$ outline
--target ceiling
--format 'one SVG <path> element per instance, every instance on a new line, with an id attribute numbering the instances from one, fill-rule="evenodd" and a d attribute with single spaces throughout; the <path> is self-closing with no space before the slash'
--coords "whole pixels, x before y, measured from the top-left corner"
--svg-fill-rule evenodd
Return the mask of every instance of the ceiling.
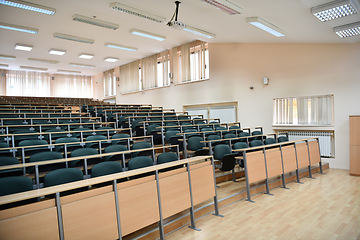
<path id="1" fill-rule="evenodd" d="M 216 34 L 216 38 L 209 39 L 184 31 L 174 29 L 162 24 L 110 9 L 110 3 L 117 2 L 163 17 L 169 20 L 173 15 L 175 8 L 174 0 L 31 0 L 27 1 L 56 9 L 56 13 L 52 16 L 7 6 L 0 5 L 0 22 L 13 24 L 40 29 L 38 34 L 32 34 L 0 29 L 0 54 L 16 56 L 16 60 L 10 60 L 0 59 L 0 64 L 9 64 L 8 69 L 18 70 L 22 66 L 47 68 L 50 74 L 56 73 L 58 69 L 77 71 L 81 71 L 81 75 L 94 75 L 110 69 L 127 63 L 197 39 L 203 40 L 211 43 L 351 43 L 360 42 L 360 35 L 342 39 L 333 32 L 333 27 L 360 21 L 360 13 L 350 16 L 323 23 L 310 13 L 310 8 L 326 3 L 332 0 L 279 0 L 275 1 L 263 0 L 230 0 L 243 8 L 243 13 L 239 15 L 229 15 L 200 0 L 181 0 L 178 20 L 186 24 L 202 29 L 211 33 Z M 286 36 L 278 38 L 245 22 L 246 17 L 260 17 L 273 24 L 285 31 Z M 116 31 L 71 20 L 74 13 L 90 17 L 96 16 L 97 19 L 121 25 Z M 52 37 L 55 32 L 63 33 L 96 40 L 92 45 L 59 39 Z M 134 28 L 166 36 L 166 40 L 162 42 L 130 34 L 129 31 Z M 108 42 L 139 48 L 137 52 L 108 48 L 103 45 Z M 34 46 L 31 52 L 27 52 L 13 49 L 17 43 L 21 43 Z M 55 64 L 28 62 L 27 58 L 34 58 L 59 61 L 59 64 Z M 62 56 L 51 55 L 47 52 L 52 48 L 66 50 L 66 54 Z M 97 66 L 93 69 L 70 66 L 69 63 L 76 63 Z M 94 58 L 89 60 L 77 58 L 82 53 L 95 54 Z M 117 63 L 110 63 L 103 61 L 107 57 L 120 58 Z"/>

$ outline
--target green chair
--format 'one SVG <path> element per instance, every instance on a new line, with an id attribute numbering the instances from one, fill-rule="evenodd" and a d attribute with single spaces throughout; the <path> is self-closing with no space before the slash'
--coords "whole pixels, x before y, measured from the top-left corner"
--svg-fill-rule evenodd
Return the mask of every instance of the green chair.
<path id="1" fill-rule="evenodd" d="M 170 138 L 174 136 L 177 136 L 178 132 L 179 133 L 181 132 L 177 130 L 168 130 L 170 131 L 166 131 L 165 136 L 165 141 L 166 143 L 170 143 Z"/>
<path id="2" fill-rule="evenodd" d="M 71 131 L 81 131 L 81 132 L 72 132 L 71 135 L 72 133 L 72 137 L 77 137 L 78 139 L 81 135 L 81 133 L 82 132 L 83 136 L 83 138 L 85 138 L 89 136 L 90 136 L 94 135 L 91 133 L 94 133 L 90 131 L 92 131 L 92 129 L 86 127 L 84 128 L 76 128 Z M 87 132 L 88 130 L 89 132 Z"/>
<path id="3" fill-rule="evenodd" d="M 95 129 L 97 130 L 114 130 L 114 128 L 110 127 L 101 127 L 99 128 Z M 103 135 L 107 136 L 107 131 L 103 131 L 99 132 L 96 132 L 97 135 Z M 110 131 L 109 133 L 110 137 L 113 133 L 113 131 Z"/>
<path id="4" fill-rule="evenodd" d="M 44 187 L 49 187 L 67 183 L 83 180 L 83 174 L 81 170 L 76 168 L 65 168 L 61 169 L 58 169 L 51 172 L 45 175 L 44 180 Z"/>
<path id="5" fill-rule="evenodd" d="M 250 143 L 250 147 L 262 146 L 265 144 L 260 140 L 252 140 Z"/>
<path id="6" fill-rule="evenodd" d="M 101 135 L 93 135 L 95 136 L 90 136 L 86 138 L 86 148 L 94 148 L 99 149 L 99 144 L 100 146 L 99 142 L 87 142 L 90 141 L 107 140 L 107 138 L 105 136 Z M 102 141 L 101 143 L 101 147 L 103 148 L 109 145 L 110 144 L 105 141 Z"/>
<path id="7" fill-rule="evenodd" d="M 132 170 L 146 167 L 153 166 L 153 161 L 150 157 L 144 156 L 137 156 L 139 157 L 132 158 L 128 163 L 128 170 Z M 143 177 L 155 174 L 152 172 L 149 173 L 139 174 L 140 175 L 133 176 L 129 179 L 134 179 Z"/>
<path id="8" fill-rule="evenodd" d="M 279 136 L 278 138 L 278 142 L 281 143 L 282 142 L 286 142 L 290 140 L 286 137 L 284 136 Z"/>
<path id="9" fill-rule="evenodd" d="M 160 154 L 157 158 L 157 164 L 161 164 L 170 162 L 179 160 L 178 156 L 176 156 L 178 155 L 172 152 L 167 152 Z"/>
<path id="10" fill-rule="evenodd" d="M 33 133 L 37 133 L 36 131 L 28 130 L 18 130 L 20 131 L 15 131 L 11 134 L 18 134 L 14 136 L 15 144 L 15 146 L 19 146 L 19 143 L 24 140 L 34 139 L 38 139 L 38 135 L 27 135 L 25 134 Z M 21 135 L 22 133 L 24 135 Z M 20 135 L 18 135 L 19 133 Z"/>
<path id="11" fill-rule="evenodd" d="M 107 175 L 112 174 L 119 173 L 123 171 L 123 169 L 121 163 L 117 162 L 101 162 L 92 167 L 91 172 L 91 178 Z"/>
<path id="12" fill-rule="evenodd" d="M 222 138 L 218 135 L 214 134 L 213 134 L 212 135 L 208 135 L 206 138 L 207 141 L 218 140 Z M 224 144 L 224 142 L 222 141 L 216 141 L 218 142 L 213 142 L 211 143 L 212 147 L 213 147 L 220 144 Z"/>
<path id="13" fill-rule="evenodd" d="M 273 138 L 266 138 L 264 142 L 266 144 L 264 145 L 275 144 L 276 142 L 277 141 Z"/>
<path id="14" fill-rule="evenodd" d="M 126 146 L 124 145 L 112 145 L 105 148 L 104 153 L 119 152 L 127 151 L 128 150 Z M 104 159 L 106 161 L 118 161 L 122 160 L 122 154 L 113 154 L 115 155 L 105 156 Z"/>
<path id="15" fill-rule="evenodd" d="M 127 145 L 128 141 L 127 139 L 131 137 L 130 136 L 129 134 L 122 133 L 118 133 L 120 134 L 115 134 L 110 138 L 115 139 L 123 139 L 123 138 L 126 140 L 112 140 L 112 144 L 118 144 Z M 131 140 L 130 143 L 131 145 Z"/>
<path id="16" fill-rule="evenodd" d="M 240 129 L 240 127 L 239 126 L 233 125 L 234 126 L 230 126 L 229 129 L 230 130 L 234 130 L 229 132 L 232 133 L 236 134 L 236 132 L 242 131 L 238 129 Z"/>
<path id="17" fill-rule="evenodd" d="M 63 129 L 47 129 L 49 130 L 45 130 L 45 132 L 50 133 L 51 133 L 51 139 L 54 140 L 55 140 L 62 137 L 67 137 L 67 134 L 65 130 Z M 47 135 L 44 135 L 44 139 L 47 140 L 49 140 L 49 134 L 45 134 Z"/>
<path id="18" fill-rule="evenodd" d="M 236 182 L 236 180 L 234 168 L 236 164 L 236 159 L 234 158 L 238 155 L 233 153 L 232 153 L 230 148 L 228 145 L 224 144 L 221 144 L 214 147 L 214 159 L 217 160 L 221 161 L 221 164 L 219 165 L 215 165 L 220 168 L 218 169 L 221 171 L 232 171 L 233 179 L 234 182 Z"/>
<path id="19" fill-rule="evenodd" d="M 78 138 L 72 137 L 67 137 L 63 138 L 60 138 L 55 140 L 55 144 L 66 143 L 70 143 L 68 144 L 67 145 L 67 155 L 69 155 L 69 153 L 77 149 L 82 148 L 84 148 L 80 145 L 80 141 Z M 65 152 L 65 148 L 64 145 L 56 145 L 55 147 L 55 151 L 60 152 Z M 70 144 L 73 143 L 75 144 Z"/>
<path id="20" fill-rule="evenodd" d="M 248 144 L 245 142 L 238 142 L 233 145 L 233 149 L 243 149 L 248 148 Z M 239 164 L 240 167 L 244 168 L 244 164 L 243 159 L 240 159 Z M 238 156 L 243 156 L 243 152 L 238 152 Z"/>
<path id="21" fill-rule="evenodd" d="M 45 152 L 37 153 L 33 155 L 29 158 L 29 162 L 31 163 L 45 161 L 59 159 L 63 159 L 63 155 L 59 152 L 54 152 L 56 151 L 52 152 Z M 39 172 L 51 171 L 54 170 L 65 167 L 65 163 L 54 163 L 56 164 L 40 165 L 39 168 Z M 27 169 L 30 174 L 34 173 L 34 167 L 28 167 Z"/>
<path id="22" fill-rule="evenodd" d="M 257 130 L 255 132 L 254 130 L 251 134 L 253 135 L 251 136 L 259 136 L 254 139 L 258 140 L 263 140 L 263 136 L 264 137 L 262 132 Z"/>
<path id="23" fill-rule="evenodd" d="M 34 146 L 30 148 L 24 148 L 25 156 L 30 156 L 37 153 L 42 152 L 49 152 L 48 142 L 44 140 L 36 139 L 33 139 L 29 140 L 24 140 L 19 143 L 19 147 L 21 147 Z M 35 147 L 38 145 L 47 145 L 45 146 L 39 147 Z"/>
<path id="24" fill-rule="evenodd" d="M 16 168 L 14 169 L 0 170 L 0 177 L 18 176 L 23 175 L 22 169 L 20 168 Z M 4 166 L 9 165 L 19 164 L 19 160 L 17 158 L 9 156 L 3 156 L 1 157 L 0 158 L 0 166 Z"/>
<path id="25" fill-rule="evenodd" d="M 10 149 L 6 150 L 0 150 L 0 158 L 3 157 L 10 157 L 12 156 L 12 152 L 11 154 Z M 3 148 L 9 148 L 10 146 L 5 142 L 0 142 L 0 149 Z"/>
<path id="26" fill-rule="evenodd" d="M 240 132 L 238 136 L 241 137 L 248 137 L 251 135 L 247 132 Z M 242 142 L 246 142 L 248 140 L 245 138 L 239 140 Z"/>
<path id="27" fill-rule="evenodd" d="M 95 155 L 99 154 L 97 150 L 93 148 L 80 148 L 82 149 L 77 149 L 71 152 L 71 157 L 76 157 L 89 156 L 87 159 L 87 165 L 94 164 L 101 162 L 103 160 L 99 157 L 93 158 L 91 158 L 91 155 Z M 70 161 L 69 163 L 69 167 L 82 166 L 84 162 L 83 160 L 76 160 L 74 161 Z"/>
<path id="28" fill-rule="evenodd" d="M 147 135 L 152 136 L 153 136 L 153 141 L 154 145 L 162 144 L 162 140 L 161 129 L 156 128 L 161 126 L 157 124 L 152 124 L 148 126 L 147 131 Z"/>
<path id="29" fill-rule="evenodd" d="M 205 147 L 205 143 L 201 143 L 202 140 L 203 142 L 203 138 L 199 136 L 191 136 L 187 141 L 187 145 L 188 143 L 187 149 L 194 152 L 193 155 L 194 156 L 206 155 L 208 154 L 208 150 L 202 148 Z"/>
<path id="30" fill-rule="evenodd" d="M 3 196 L 22 192 L 29 191 L 33 190 L 33 183 L 31 179 L 27 177 L 23 176 L 10 176 L 8 177 L 0 178 L 0 196 Z"/>
<path id="31" fill-rule="evenodd" d="M 151 144 L 148 142 L 137 142 L 132 145 L 131 150 L 136 150 L 141 149 L 152 148 Z M 132 153 L 132 157 L 141 156 L 147 156 L 152 155 L 152 150 L 150 150 L 146 151 L 136 152 Z"/>

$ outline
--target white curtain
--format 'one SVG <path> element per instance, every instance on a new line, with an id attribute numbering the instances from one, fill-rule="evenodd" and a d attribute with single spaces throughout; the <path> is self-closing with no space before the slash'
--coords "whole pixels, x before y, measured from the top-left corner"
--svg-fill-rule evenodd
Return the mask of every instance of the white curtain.
<path id="1" fill-rule="evenodd" d="M 93 96 L 93 86 L 91 77 L 89 76 L 67 75 L 56 74 L 53 76 L 55 80 L 51 80 L 51 95 L 54 97 L 59 97 L 80 98 L 92 98 Z"/>
<path id="2" fill-rule="evenodd" d="M 7 71 L 6 76 L 6 96 L 28 96 L 49 97 L 50 95 L 50 77 L 48 73 L 32 72 L 20 71 L 16 71 L 10 70 L 12 71 Z"/>
<path id="3" fill-rule="evenodd" d="M 143 90 L 152 88 L 157 87 L 157 54 L 141 59 L 141 72 L 142 78 L 141 76 L 142 82 L 142 88 Z"/>
<path id="4" fill-rule="evenodd" d="M 139 71 L 140 59 L 136 61 L 120 66 L 120 89 L 121 93 L 131 92 L 134 91 L 138 91 L 140 90 L 139 77 L 140 76 Z"/>
<path id="5" fill-rule="evenodd" d="M 181 82 L 191 81 L 190 61 L 190 45 L 189 43 L 181 46 Z"/>
<path id="6" fill-rule="evenodd" d="M 333 124 L 333 95 L 324 95 L 322 96 L 303 97 L 295 98 L 282 98 L 274 99 L 274 124 L 284 124 L 307 125 L 329 125 Z"/>
<path id="7" fill-rule="evenodd" d="M 178 47 L 174 47 L 170 52 L 171 55 L 170 60 L 170 66 L 173 77 L 173 81 L 174 83 L 178 83 L 181 82 L 180 79 L 180 74 L 181 70 L 180 65 L 181 62 L 179 61 L 180 55 L 180 51 L 178 51 Z"/>
<path id="8" fill-rule="evenodd" d="M 112 70 L 105 71 L 104 74 L 104 96 L 106 97 L 111 96 L 116 94 L 114 83 L 114 73 L 115 69 L 110 69 Z"/>

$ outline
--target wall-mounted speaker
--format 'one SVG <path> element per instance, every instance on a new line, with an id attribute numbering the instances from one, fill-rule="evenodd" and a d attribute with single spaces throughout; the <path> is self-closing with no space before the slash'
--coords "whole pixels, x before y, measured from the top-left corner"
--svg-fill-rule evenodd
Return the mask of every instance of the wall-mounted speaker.
<path id="1" fill-rule="evenodd" d="M 55 77 L 51 77 L 51 80 L 55 80 Z"/>

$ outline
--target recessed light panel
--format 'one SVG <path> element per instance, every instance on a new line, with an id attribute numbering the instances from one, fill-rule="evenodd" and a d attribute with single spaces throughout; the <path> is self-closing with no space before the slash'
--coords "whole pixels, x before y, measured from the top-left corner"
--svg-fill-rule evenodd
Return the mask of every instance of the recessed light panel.
<path id="1" fill-rule="evenodd" d="M 116 62 L 120 59 L 116 58 L 109 57 L 105 59 L 104 60 L 104 61 L 114 63 L 112 62 Z"/>
<path id="2" fill-rule="evenodd" d="M 92 59 L 94 56 L 95 55 L 83 53 L 79 56 L 79 58 L 86 59 Z"/>
<path id="3" fill-rule="evenodd" d="M 334 32 L 340 37 L 343 38 L 350 37 L 358 35 L 360 35 L 360 22 L 354 22 L 356 23 L 346 24 L 348 25 L 339 26 L 334 28 Z"/>
<path id="4" fill-rule="evenodd" d="M 261 29 L 277 37 L 281 37 L 285 36 L 284 32 L 281 29 L 274 25 L 258 17 L 251 17 L 246 19 L 246 21 L 252 25 Z"/>
<path id="5" fill-rule="evenodd" d="M 57 70 L 57 72 L 62 73 L 74 73 L 79 74 L 82 72 L 80 71 L 65 70 L 59 70 L 61 69 Z"/>
<path id="6" fill-rule="evenodd" d="M 14 56 L 4 55 L 0 55 L 1 60 L 2 59 L 14 60 L 17 58 Z"/>
<path id="7" fill-rule="evenodd" d="M 53 64 L 57 64 L 60 62 L 58 61 L 46 60 L 42 59 L 28 58 L 28 61 L 31 62 L 35 62 L 46 63 Z"/>
<path id="8" fill-rule="evenodd" d="M 157 16 L 153 14 L 140 10 L 126 5 L 114 2 L 115 3 L 111 3 L 110 6 L 111 9 L 126 13 L 139 17 L 149 20 L 159 23 L 162 23 L 166 21 L 166 19 L 162 17 Z"/>
<path id="9" fill-rule="evenodd" d="M 34 34 L 36 34 L 38 33 L 38 29 L 26 27 L 12 24 L 4 23 L 0 22 L 0 28 L 10 30 L 22 32 Z"/>
<path id="10" fill-rule="evenodd" d="M 344 17 L 355 14 L 359 11 L 356 1 L 350 0 L 344 0 L 340 1 L 335 1 L 331 2 L 312 8 L 311 9 L 311 13 L 315 16 L 321 21 L 323 22 L 333 20 L 339 18 Z"/>
<path id="11" fill-rule="evenodd" d="M 84 23 L 86 23 L 92 25 L 97 26 L 114 30 L 118 29 L 119 25 L 117 24 L 112 23 L 100 20 L 93 18 L 88 17 L 76 14 L 73 16 L 73 20 L 76 21 L 78 21 Z"/>
<path id="12" fill-rule="evenodd" d="M 28 2 L 19 0 L 0 0 L 0 4 L 1 4 L 18 8 L 32 11 L 40 13 L 42 13 L 50 15 L 54 15 L 56 11 L 56 9 Z"/>
<path id="13" fill-rule="evenodd" d="M 74 67 L 78 67 L 91 68 L 95 68 L 95 66 L 93 65 L 77 64 L 78 63 L 70 63 L 69 65 Z"/>
<path id="14" fill-rule="evenodd" d="M 135 51 L 139 50 L 137 48 L 125 46 L 111 43 L 106 43 L 105 46 L 107 47 L 119 49 L 131 51 Z"/>
<path id="15" fill-rule="evenodd" d="M 6 68 L 10 65 L 4 64 L 0 64 L 0 67 L 6 67 Z"/>
<path id="16" fill-rule="evenodd" d="M 30 51 L 32 50 L 33 46 L 21 44 L 16 44 L 15 49 L 18 50 L 26 51 Z"/>
<path id="17" fill-rule="evenodd" d="M 129 31 L 131 32 L 129 33 L 133 33 L 132 34 L 148 38 L 160 41 L 164 41 L 166 37 L 164 36 L 159 35 L 143 31 L 135 29 L 133 29 Z"/>
<path id="18" fill-rule="evenodd" d="M 46 71 L 49 69 L 45 68 L 40 68 L 28 66 L 20 66 L 21 69 L 31 70 L 36 71 Z"/>
<path id="19" fill-rule="evenodd" d="M 75 36 L 59 33 L 54 33 L 53 37 L 62 39 L 67 40 L 78 42 L 90 44 L 93 44 L 94 42 L 94 40 L 92 39 L 83 38 Z"/>
<path id="20" fill-rule="evenodd" d="M 215 38 L 216 36 L 216 35 L 205 31 L 194 27 L 192 27 L 188 25 L 186 25 L 186 27 L 182 30 L 184 30 L 191 33 L 202 36 L 208 38 Z"/>
<path id="21" fill-rule="evenodd" d="M 60 55 L 61 56 L 65 54 L 67 52 L 65 50 L 51 49 L 49 52 L 49 54 L 56 55 Z"/>

